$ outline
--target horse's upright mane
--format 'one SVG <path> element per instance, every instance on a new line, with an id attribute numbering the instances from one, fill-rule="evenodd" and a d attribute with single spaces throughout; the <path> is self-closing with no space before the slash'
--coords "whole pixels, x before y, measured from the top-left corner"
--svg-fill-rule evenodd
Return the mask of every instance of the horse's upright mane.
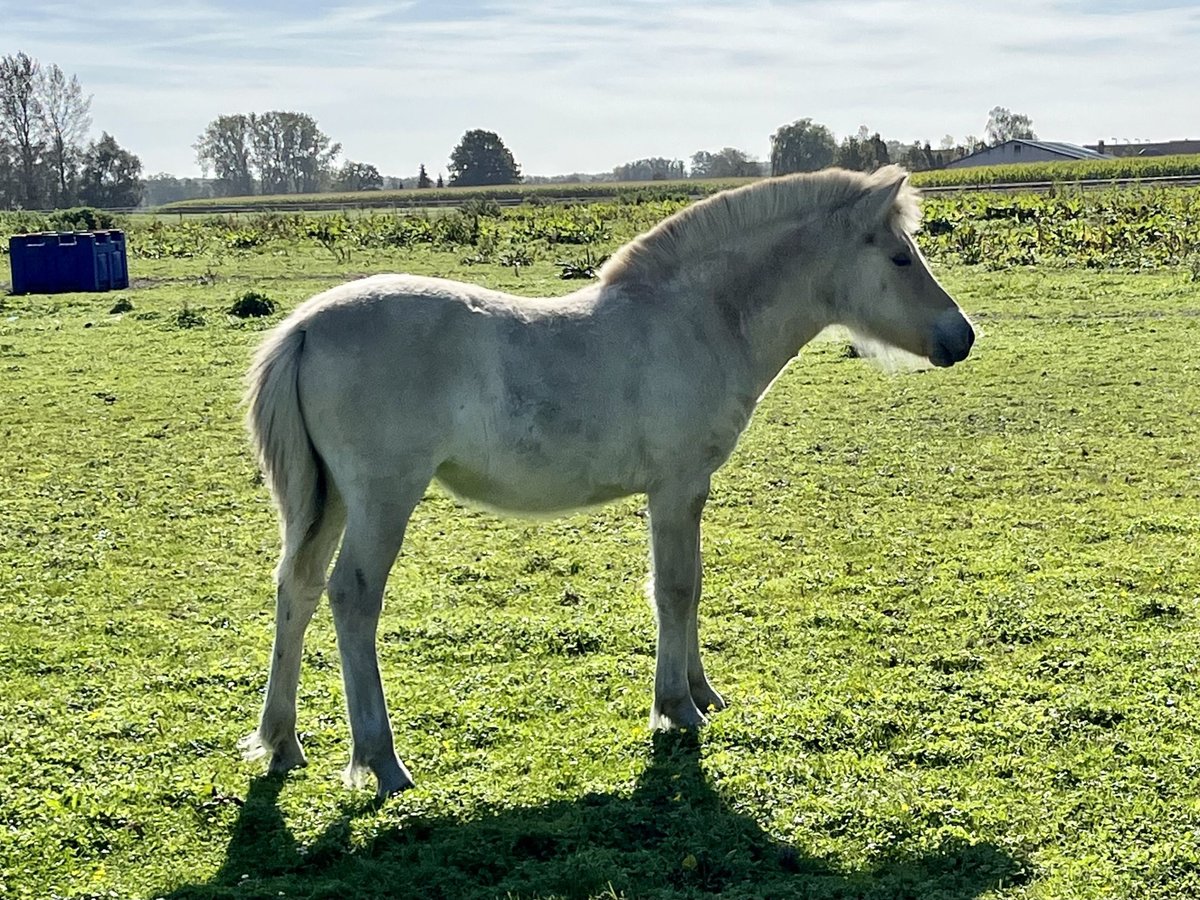
<path id="1" fill-rule="evenodd" d="M 840 169 L 765 179 L 740 188 L 724 191 L 679 211 L 618 250 L 603 267 L 599 276 L 606 284 L 650 270 L 655 272 L 716 245 L 728 245 L 752 229 L 775 223 L 798 222 L 819 215 L 853 215 L 856 203 L 873 190 L 890 188 L 908 175 L 902 168 L 892 165 L 869 174 Z M 892 213 L 892 227 L 910 233 L 916 230 L 920 219 L 918 192 L 906 182 L 898 193 Z"/>

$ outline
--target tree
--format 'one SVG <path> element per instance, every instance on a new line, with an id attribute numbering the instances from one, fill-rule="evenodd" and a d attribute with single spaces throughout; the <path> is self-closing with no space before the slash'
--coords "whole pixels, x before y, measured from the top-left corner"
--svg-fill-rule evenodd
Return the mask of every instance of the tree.
<path id="1" fill-rule="evenodd" d="M 19 200 L 26 208 L 35 209 L 41 206 L 41 189 L 39 170 L 44 149 L 43 107 L 38 94 L 40 67 L 36 60 L 21 52 L 16 55 L 0 58 L 0 136 L 4 137 L 14 155 L 20 182 Z"/>
<path id="2" fill-rule="evenodd" d="M 669 159 L 660 157 L 653 157 L 633 161 L 614 168 L 613 174 L 616 181 L 654 181 L 681 179 L 686 178 L 686 167 L 682 160 Z"/>
<path id="3" fill-rule="evenodd" d="M 931 145 L 927 140 L 923 145 L 920 141 L 916 141 L 904 148 L 898 159 L 903 165 L 911 171 L 925 171 L 940 167 L 939 160 L 935 155 Z"/>
<path id="4" fill-rule="evenodd" d="M 689 177 L 694 178 L 710 178 L 715 177 L 711 174 L 715 165 L 714 156 L 711 152 L 701 150 L 693 154 L 691 158 L 690 165 Z"/>
<path id="5" fill-rule="evenodd" d="M 44 66 L 23 52 L 0 59 L 0 204 L 37 208 L 48 205 L 60 208 L 76 202 L 76 185 L 85 136 L 91 127 L 90 96 L 85 96 L 76 76 L 68 77 L 58 65 Z"/>
<path id="6" fill-rule="evenodd" d="M 420 163 L 417 184 L 417 188 L 422 189 L 426 189 L 432 187 L 433 183 L 430 179 L 426 171 L 425 165 Z"/>
<path id="7" fill-rule="evenodd" d="M 53 176 L 50 190 L 52 205 L 59 207 L 69 206 L 74 202 L 76 180 L 83 150 L 83 141 L 91 126 L 90 108 L 92 96 L 85 97 L 77 77 L 68 78 L 56 63 L 41 71 L 38 85 L 42 106 L 42 126 L 47 145 L 46 159 Z"/>
<path id="8" fill-rule="evenodd" d="M 334 180 L 334 186 L 336 190 L 345 191 L 357 191 L 378 190 L 382 188 L 383 179 L 375 165 L 348 161 L 339 170 Z"/>
<path id="9" fill-rule="evenodd" d="M 436 180 L 436 188 L 440 189 L 444 187 L 444 182 L 443 177 L 441 173 L 439 173 Z"/>
<path id="10" fill-rule="evenodd" d="M 727 147 L 715 153 L 704 151 L 697 151 L 691 158 L 690 178 L 726 178 L 756 176 L 761 174 L 760 164 L 742 151 L 731 147 Z"/>
<path id="11" fill-rule="evenodd" d="M 0 133 L 0 209 L 9 208 L 17 204 L 21 186 L 13 149 L 4 135 Z"/>
<path id="12" fill-rule="evenodd" d="M 478 129 L 467 132 L 452 153 L 448 167 L 451 186 L 471 186 L 516 184 L 521 182 L 520 167 L 499 136 L 493 132 Z"/>
<path id="13" fill-rule="evenodd" d="M 271 111 L 261 115 L 251 114 L 248 118 L 251 158 L 258 172 L 262 194 L 317 192 L 330 175 L 334 159 L 341 151 L 341 143 L 333 143 L 319 128 L 315 120 L 309 114 L 283 111 Z"/>
<path id="14" fill-rule="evenodd" d="M 238 114 L 220 116 L 211 122 L 193 146 L 201 169 L 206 174 L 211 169 L 216 177 L 215 192 L 217 196 L 246 196 L 254 193 L 254 177 L 251 161 L 250 136 L 251 127 L 248 116 Z"/>
<path id="15" fill-rule="evenodd" d="M 834 161 L 837 166 L 847 169 L 858 171 L 868 171 L 868 161 L 861 142 L 855 137 L 846 137 L 839 146 Z"/>
<path id="16" fill-rule="evenodd" d="M 889 163 L 891 158 L 888 146 L 883 140 L 878 132 L 871 134 L 866 126 L 861 126 L 855 136 L 845 138 L 839 146 L 835 158 L 836 165 L 856 171 L 871 172 Z"/>
<path id="17" fill-rule="evenodd" d="M 781 126 L 771 137 L 771 171 L 774 176 L 795 172 L 815 171 L 827 167 L 833 163 L 838 148 L 835 139 L 828 127 L 813 122 L 811 118 L 805 118 L 788 125 Z"/>
<path id="18" fill-rule="evenodd" d="M 1015 113 L 1004 107 L 996 106 L 990 111 L 986 126 L 986 135 L 988 144 L 993 146 L 1014 139 L 1036 140 L 1037 135 L 1033 130 L 1032 120 L 1029 116 Z"/>
<path id="19" fill-rule="evenodd" d="M 141 200 L 143 187 L 140 178 L 142 165 L 137 156 L 121 148 L 112 136 L 104 131 L 100 140 L 92 142 L 83 153 L 80 198 L 87 205 L 102 208 L 120 208 L 137 206 Z"/>
<path id="20" fill-rule="evenodd" d="M 218 180 L 217 192 L 221 197 L 254 194 L 256 179 L 262 194 L 308 192 L 317 192 L 332 178 L 333 161 L 342 149 L 322 133 L 312 117 L 304 113 L 271 111 L 261 114 L 219 116 L 209 124 L 194 146 L 202 171 L 214 170 Z"/>
<path id="21" fill-rule="evenodd" d="M 876 132 L 871 137 L 869 141 L 871 164 L 871 171 L 881 168 L 890 164 L 891 159 L 887 143 L 882 138 L 880 134 Z"/>

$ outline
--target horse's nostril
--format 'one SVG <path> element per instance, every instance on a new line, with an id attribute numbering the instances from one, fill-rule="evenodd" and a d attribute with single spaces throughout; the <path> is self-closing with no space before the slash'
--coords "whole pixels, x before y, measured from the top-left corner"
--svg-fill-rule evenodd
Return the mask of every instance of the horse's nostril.
<path id="1" fill-rule="evenodd" d="M 934 327 L 931 344 L 931 351 L 928 358 L 933 365 L 940 367 L 951 366 L 967 358 L 975 340 L 975 332 L 969 321 L 956 310 L 944 314 Z"/>
<path id="2" fill-rule="evenodd" d="M 975 332 L 970 322 L 957 309 L 943 314 L 934 328 L 934 342 L 935 354 L 930 357 L 935 365 L 951 365 L 966 358 L 972 348 L 975 338 Z"/>

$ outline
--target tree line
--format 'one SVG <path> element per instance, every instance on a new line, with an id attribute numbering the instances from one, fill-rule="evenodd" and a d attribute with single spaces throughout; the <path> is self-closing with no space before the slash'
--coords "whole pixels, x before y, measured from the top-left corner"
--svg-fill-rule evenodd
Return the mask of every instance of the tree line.
<path id="1" fill-rule="evenodd" d="M 871 132 L 865 125 L 839 142 L 828 127 L 806 118 L 780 126 L 770 137 L 771 154 L 769 161 L 760 162 L 739 149 L 727 147 L 719 151 L 698 151 L 692 155 L 690 169 L 682 160 L 651 157 L 630 162 L 613 168 L 611 178 L 618 181 L 642 181 L 693 178 L 711 179 L 785 174 L 818 170 L 831 166 L 869 172 L 889 163 L 900 163 L 913 172 L 943 168 L 951 162 L 984 148 L 1017 138 L 1036 139 L 1030 117 L 998 106 L 989 111 L 984 140 L 968 134 L 961 142 L 947 134 L 935 150 L 928 141 L 903 142 L 883 139 L 879 132 Z"/>
<path id="2" fill-rule="evenodd" d="M 913 172 L 943 168 L 951 162 L 989 146 L 997 145 L 1012 139 L 1036 139 L 1031 117 L 998 106 L 990 110 L 985 130 L 986 141 L 969 134 L 961 143 L 947 134 L 936 151 L 928 141 L 906 144 L 896 141 L 885 141 L 878 132 L 872 133 L 863 125 L 854 136 L 848 136 L 838 143 L 830 129 L 807 118 L 780 127 L 771 137 L 770 173 L 777 175 L 801 171 L 812 171 L 833 165 L 868 172 L 890 163 L 900 163 Z"/>
<path id="3" fill-rule="evenodd" d="M 311 114 L 289 111 L 221 115 L 209 122 L 192 146 L 204 179 L 179 179 L 163 172 L 143 179 L 139 157 L 120 147 L 108 131 L 89 143 L 91 96 L 56 64 L 45 66 L 22 52 L 0 58 L 0 208 L 59 208 L 82 204 L 107 208 L 133 207 L 145 199 L 151 206 L 198 196 L 239 196 L 389 189 L 443 187 L 442 175 L 430 178 L 423 163 L 414 179 L 385 178 L 374 164 L 350 160 L 338 163 L 343 146 L 325 134 Z M 576 180 L 646 181 L 691 178 L 720 179 L 811 171 L 834 165 L 866 172 L 895 161 L 915 171 L 938 168 L 981 147 L 1018 137 L 1035 138 L 1030 118 L 998 106 L 990 111 L 983 140 L 970 135 L 960 142 L 947 135 L 936 150 L 927 142 L 904 143 L 885 139 L 865 126 L 839 142 L 831 130 L 807 117 L 779 127 L 770 138 L 770 160 L 761 161 L 734 147 L 696 151 L 688 161 L 654 156 L 632 161 L 599 176 L 574 176 Z M 514 185 L 526 179 L 513 155 L 496 132 L 476 129 L 467 131 L 451 153 L 448 168 L 450 186 Z"/>
<path id="4" fill-rule="evenodd" d="M 335 168 L 342 144 L 335 143 L 321 131 L 313 117 L 305 113 L 276 111 L 259 114 L 222 115 L 210 122 L 193 147 L 202 171 L 214 173 L 213 189 L 216 196 L 242 196 L 260 194 L 314 193 L 327 190 L 348 191 L 378 190 L 386 186 L 403 187 L 402 183 L 389 185 L 374 165 L 350 160 Z M 452 152 L 448 168 L 451 186 L 475 186 L 513 184 L 521 181 L 520 167 L 497 133 L 480 129 L 468 131 Z M 436 186 L 422 163 L 416 181 L 417 189 Z M 443 186 L 440 174 L 437 186 Z"/>
<path id="5" fill-rule="evenodd" d="M 385 178 L 373 164 L 348 160 L 337 166 L 342 147 L 323 132 L 310 114 L 292 111 L 221 115 L 209 123 L 192 146 L 205 178 L 177 178 L 164 172 L 142 178 L 142 162 L 106 132 L 90 142 L 92 100 L 75 75 L 68 75 L 56 64 L 45 65 L 22 52 L 0 58 L 0 208 L 46 209 L 83 205 L 108 208 L 135 207 L 145 199 L 154 205 L 192 197 L 355 191 L 404 187 L 403 179 Z M 451 185 L 467 186 L 518 183 L 523 176 L 513 156 L 496 133 L 478 129 L 466 132 L 452 152 L 448 168 Z M 432 180 L 423 164 L 411 184 L 419 188 L 444 186 L 441 174 Z"/>
<path id="6" fill-rule="evenodd" d="M 120 147 L 110 134 L 104 131 L 98 140 L 85 141 L 92 125 L 90 95 L 85 95 L 77 77 L 68 75 L 57 65 L 44 66 L 24 53 L 0 57 L 0 208 L 63 208 L 81 204 L 99 207 L 137 206 L 141 198 L 141 163 L 137 156 Z"/>

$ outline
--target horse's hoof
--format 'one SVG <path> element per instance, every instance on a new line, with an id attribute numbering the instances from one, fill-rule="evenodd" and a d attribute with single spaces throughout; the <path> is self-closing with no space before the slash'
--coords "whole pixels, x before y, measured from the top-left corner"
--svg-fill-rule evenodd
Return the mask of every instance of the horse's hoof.
<path id="1" fill-rule="evenodd" d="M 725 709 L 728 705 L 724 698 L 709 683 L 691 689 L 691 696 L 696 706 L 701 712 L 718 711 Z"/>
<path id="2" fill-rule="evenodd" d="M 237 746 L 246 761 L 255 761 L 270 755 L 268 772 L 273 775 L 283 774 L 293 769 L 307 766 L 307 760 L 299 743 L 293 735 L 290 741 L 284 741 L 281 746 L 275 746 L 273 742 L 269 744 L 262 739 L 260 730 L 256 730 L 239 741 Z"/>
<path id="3" fill-rule="evenodd" d="M 657 705 L 652 709 L 650 717 L 650 726 L 652 730 L 661 731 L 672 731 L 685 729 L 698 728 L 707 724 L 707 719 L 689 696 L 687 700 L 661 706 Z"/>
<path id="4" fill-rule="evenodd" d="M 262 758 L 268 754 L 269 750 L 261 739 L 259 731 L 256 730 L 240 739 L 237 743 L 237 747 L 245 761 L 253 761 Z"/>
<path id="5" fill-rule="evenodd" d="M 303 752 L 298 745 L 292 749 L 285 751 L 280 750 L 273 753 L 268 769 L 269 773 L 273 775 L 282 775 L 294 769 L 306 767 L 308 763 Z"/>
<path id="6" fill-rule="evenodd" d="M 377 772 L 378 785 L 376 793 L 377 799 L 382 800 L 414 787 L 414 781 L 405 766 L 396 759 L 394 767 L 389 765 L 386 772 Z"/>
<path id="7" fill-rule="evenodd" d="M 376 799 L 381 801 L 398 794 L 415 786 L 414 782 L 409 777 L 387 784 L 381 781 L 380 782 L 376 792 Z"/>
<path id="8" fill-rule="evenodd" d="M 377 799 L 385 799 L 413 787 L 415 783 L 405 766 L 394 758 L 387 764 L 375 769 L 366 764 L 352 762 L 343 773 L 343 780 L 347 787 L 366 787 L 374 775 L 377 784 L 376 795 Z"/>

